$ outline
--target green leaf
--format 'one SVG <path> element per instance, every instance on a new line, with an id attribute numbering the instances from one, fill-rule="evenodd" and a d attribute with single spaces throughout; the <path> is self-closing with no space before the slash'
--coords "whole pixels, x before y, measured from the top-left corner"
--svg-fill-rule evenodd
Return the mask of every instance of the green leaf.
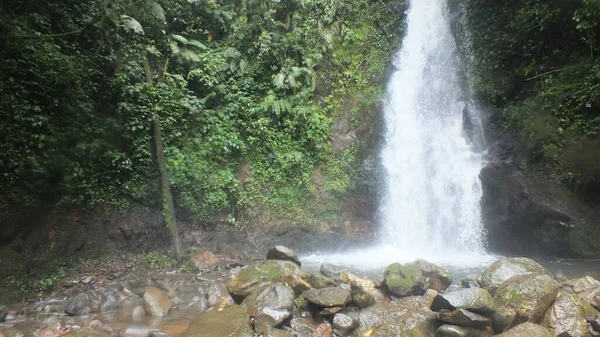
<path id="1" fill-rule="evenodd" d="M 130 31 L 135 33 L 137 34 L 144 35 L 145 33 L 143 29 L 141 24 L 138 21 L 131 17 L 127 15 L 121 15 L 120 20 L 121 18 L 121 27 L 123 27 L 126 31 Z"/>
<path id="2" fill-rule="evenodd" d="M 205 50 L 210 49 L 205 45 L 200 42 L 201 41 L 193 40 L 189 40 L 186 45 L 193 46 L 200 49 Z"/>
<path id="3" fill-rule="evenodd" d="M 152 15 L 159 20 L 164 23 L 166 20 L 165 12 L 161 5 L 155 1 L 151 1 L 150 3 L 150 7 Z"/>
<path id="4" fill-rule="evenodd" d="M 170 37 L 170 39 L 184 45 L 187 45 L 189 42 L 186 38 L 180 35 L 174 34 L 173 33 Z"/>

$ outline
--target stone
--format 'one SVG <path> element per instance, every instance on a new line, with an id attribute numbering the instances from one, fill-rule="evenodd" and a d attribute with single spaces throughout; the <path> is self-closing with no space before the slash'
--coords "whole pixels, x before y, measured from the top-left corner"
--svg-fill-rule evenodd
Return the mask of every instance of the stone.
<path id="1" fill-rule="evenodd" d="M 432 336 L 435 334 L 436 320 L 436 314 L 429 309 L 431 305 L 431 301 L 428 297 L 422 296 L 412 296 L 399 299 L 396 301 L 378 303 L 360 311 L 358 319 L 359 321 L 359 327 L 355 332 L 354 336 L 387 337 Z"/>
<path id="2" fill-rule="evenodd" d="M 264 334 L 264 337 L 295 337 L 293 334 L 287 331 L 278 329 L 271 329 Z"/>
<path id="3" fill-rule="evenodd" d="M 88 328 L 84 328 L 80 329 L 77 329 L 65 334 L 62 334 L 63 337 L 107 337 L 112 336 L 104 332 L 92 330 Z"/>
<path id="4" fill-rule="evenodd" d="M 146 313 L 143 307 L 141 306 L 136 306 L 132 311 L 132 320 L 135 322 L 141 322 L 144 318 L 146 314 Z"/>
<path id="5" fill-rule="evenodd" d="M 475 275 L 468 275 L 468 276 L 461 280 L 461 286 L 464 288 L 476 288 L 480 287 L 478 279 L 479 278 Z"/>
<path id="6" fill-rule="evenodd" d="M 346 272 L 341 274 L 340 278 L 345 281 L 349 283 L 351 287 L 352 302 L 356 304 L 360 308 L 364 308 L 386 300 L 385 295 L 378 289 L 373 281 L 366 279 L 361 278 L 351 273 Z"/>
<path id="7" fill-rule="evenodd" d="M 590 276 L 586 276 L 586 277 L 578 279 L 573 282 L 573 291 L 577 294 L 579 294 L 592 289 L 598 289 L 600 286 L 600 281 L 599 281 L 595 279 Z"/>
<path id="8" fill-rule="evenodd" d="M 317 326 L 311 335 L 311 337 L 332 337 L 333 330 L 332 329 L 330 325 L 326 323 L 322 323 Z"/>
<path id="9" fill-rule="evenodd" d="M 418 265 L 413 263 L 405 264 L 395 263 L 388 266 L 385 270 L 383 275 L 385 287 L 392 296 L 403 297 L 413 295 L 420 295 L 424 293 L 425 289 L 425 277 L 422 271 Z"/>
<path id="10" fill-rule="evenodd" d="M 310 318 L 306 317 L 294 317 L 290 322 L 290 326 L 293 331 L 298 335 L 305 336 L 310 336 L 313 332 L 317 326 Z"/>
<path id="11" fill-rule="evenodd" d="M 108 334 L 112 334 L 114 332 L 113 328 L 109 325 L 105 324 L 98 320 L 93 320 L 89 325 L 88 327 L 92 330 L 103 332 Z"/>
<path id="12" fill-rule="evenodd" d="M 195 296 L 192 300 L 193 301 L 188 304 L 188 308 L 193 309 L 193 311 L 200 313 L 203 313 L 207 311 L 209 307 L 207 296 L 203 294 L 199 296 Z"/>
<path id="13" fill-rule="evenodd" d="M 45 328 L 37 332 L 34 336 L 37 337 L 58 337 L 67 334 L 67 331 L 65 331 L 58 329 Z M 10 335 L 14 336 L 14 333 Z"/>
<path id="14" fill-rule="evenodd" d="M 345 305 L 351 301 L 351 292 L 345 289 L 332 287 L 328 288 L 318 289 L 313 289 L 305 291 L 302 295 L 306 301 L 322 307 L 339 307 Z"/>
<path id="15" fill-rule="evenodd" d="M 327 307 L 320 311 L 320 315 L 323 316 L 330 316 L 340 312 L 343 308 L 344 307 Z"/>
<path id="16" fill-rule="evenodd" d="M 334 287 L 339 285 L 339 283 L 337 282 L 332 278 L 319 274 L 309 274 L 307 281 L 311 286 L 312 288 L 321 289 L 321 288 Z"/>
<path id="17" fill-rule="evenodd" d="M 440 294 L 434 298 L 431 309 L 436 312 L 444 309 L 449 310 L 463 309 L 486 315 L 495 312 L 496 308 L 495 302 L 487 290 L 480 288 L 469 288 Z"/>
<path id="18" fill-rule="evenodd" d="M 583 309 L 579 303 L 577 296 L 571 294 L 561 293 L 547 311 L 544 316 L 541 325 L 547 328 L 552 332 L 554 336 L 567 337 L 589 337 L 591 336 Z"/>
<path id="19" fill-rule="evenodd" d="M 89 294 L 85 293 L 80 293 L 72 299 L 66 304 L 65 311 L 68 315 L 75 316 L 87 314 L 91 313 L 92 302 L 92 298 Z"/>
<path id="20" fill-rule="evenodd" d="M 335 278 L 340 276 L 343 272 L 345 272 L 349 270 L 349 268 L 344 266 L 331 264 L 327 263 L 325 263 L 321 265 L 320 270 L 321 274 L 327 277 Z"/>
<path id="21" fill-rule="evenodd" d="M 116 310 L 119 306 L 119 301 L 116 295 L 112 294 L 106 294 L 108 295 L 104 295 L 101 297 L 100 310 L 102 313 Z"/>
<path id="22" fill-rule="evenodd" d="M 252 308 L 261 309 L 263 308 L 280 309 L 291 311 L 294 307 L 295 302 L 294 291 L 287 284 L 281 283 L 274 283 L 268 285 L 246 297 L 241 304 L 241 306 L 247 309 Z"/>
<path id="23" fill-rule="evenodd" d="M 290 316 L 290 312 L 286 309 L 275 309 L 268 307 L 262 307 L 255 315 L 255 330 L 259 333 L 264 333 L 269 330 L 279 325 L 286 319 Z"/>
<path id="24" fill-rule="evenodd" d="M 310 289 L 310 285 L 303 278 L 309 277 L 295 264 L 289 261 L 270 260 L 248 266 L 235 278 L 230 281 L 227 286 L 230 294 L 239 297 L 244 298 L 261 288 L 273 282 L 285 282 L 298 294 L 307 289 Z"/>
<path id="25" fill-rule="evenodd" d="M 525 322 L 518 325 L 503 333 L 496 336 L 497 337 L 553 337 L 552 333 L 544 327 L 540 325 L 529 322 Z"/>
<path id="26" fill-rule="evenodd" d="M 292 250 L 284 246 L 275 246 L 268 251 L 266 256 L 267 260 L 280 260 L 289 261 L 294 263 L 299 266 L 301 266 L 300 260 L 297 254 Z"/>
<path id="27" fill-rule="evenodd" d="M 491 337 L 492 333 L 488 330 L 475 328 L 471 327 L 467 327 L 445 324 L 438 328 L 436 332 L 435 337 Z"/>
<path id="28" fill-rule="evenodd" d="M 151 331 L 148 333 L 148 337 L 170 337 L 167 333 L 160 331 Z"/>
<path id="29" fill-rule="evenodd" d="M 516 323 L 529 322 L 537 323 L 543 316 L 545 311 L 552 303 L 558 293 L 559 285 L 553 278 L 545 274 L 526 274 L 513 277 L 503 283 L 498 287 L 494 296 L 494 300 L 497 306 L 497 310 L 492 317 L 493 325 L 495 331 L 503 331 Z"/>
<path id="30" fill-rule="evenodd" d="M 435 290 L 439 292 L 444 290 L 448 288 L 453 282 L 453 278 L 447 269 L 441 267 L 427 261 L 421 259 L 417 259 L 414 263 L 419 266 L 425 277 L 429 279 L 427 288 Z"/>
<path id="31" fill-rule="evenodd" d="M 438 313 L 438 318 L 439 320 L 453 325 L 457 325 L 471 327 L 484 328 L 491 326 L 491 322 L 487 317 L 468 311 L 464 309 L 460 309 L 452 311 L 443 310 Z"/>
<path id="32" fill-rule="evenodd" d="M 171 300 L 159 289 L 154 287 L 147 287 L 144 293 L 143 298 L 143 302 L 145 311 L 151 316 L 162 317 L 166 316 L 170 310 L 173 304 Z"/>
<path id="33" fill-rule="evenodd" d="M 505 258 L 495 262 L 483 272 L 479 282 L 481 286 L 493 294 L 496 289 L 501 284 L 512 277 L 520 275 L 533 274 L 546 274 L 547 270 L 537 262 L 528 258 L 521 258 Z"/>
<path id="34" fill-rule="evenodd" d="M 0 322 L 4 322 L 8 313 L 9 310 L 8 306 L 0 304 Z"/>
<path id="35" fill-rule="evenodd" d="M 200 270 L 208 270 L 213 268 L 220 263 L 220 259 L 216 255 L 209 251 L 206 251 L 193 255 L 191 259 L 195 266 Z"/>
<path id="36" fill-rule="evenodd" d="M 342 313 L 337 313 L 333 318 L 332 326 L 335 334 L 339 336 L 344 337 L 349 336 L 358 326 L 358 322 L 351 317 L 347 315 Z"/>
<path id="37" fill-rule="evenodd" d="M 234 300 L 230 295 L 227 286 L 219 282 L 213 282 L 208 286 L 207 293 L 207 299 L 209 307 L 224 307 L 235 304 Z"/>
<path id="38" fill-rule="evenodd" d="M 249 317 L 244 308 L 237 305 L 233 305 L 222 309 L 218 309 L 206 312 L 191 323 L 188 328 L 181 333 L 180 337 L 253 337 L 254 335 L 249 324 Z"/>

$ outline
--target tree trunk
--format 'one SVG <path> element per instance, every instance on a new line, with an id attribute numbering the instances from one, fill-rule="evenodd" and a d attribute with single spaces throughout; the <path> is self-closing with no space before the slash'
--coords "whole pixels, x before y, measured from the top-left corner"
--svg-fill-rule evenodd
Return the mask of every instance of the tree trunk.
<path id="1" fill-rule="evenodd" d="M 173 244 L 175 249 L 176 255 L 178 259 L 182 257 L 177 223 L 173 199 L 170 186 L 167 169 L 166 158 L 164 151 L 164 145 L 161 131 L 160 122 L 158 116 L 154 116 L 152 123 L 154 143 L 155 143 L 156 158 L 161 180 L 161 188 L 163 215 L 168 228 L 171 232 Z M 147 82 L 149 85 L 153 85 L 153 78 L 147 54 L 144 50 L 143 57 L 143 64 Z M 165 63 L 164 67 L 166 68 L 168 63 Z"/>

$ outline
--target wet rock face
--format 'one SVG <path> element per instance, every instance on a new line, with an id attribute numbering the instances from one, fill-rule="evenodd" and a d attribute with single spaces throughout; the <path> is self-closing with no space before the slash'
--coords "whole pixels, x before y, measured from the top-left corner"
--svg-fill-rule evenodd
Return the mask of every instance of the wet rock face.
<path id="1" fill-rule="evenodd" d="M 547 308 L 551 305 L 558 293 L 559 285 L 553 278 L 545 274 L 527 274 L 512 277 L 500 285 L 496 291 L 494 298 L 498 309 L 492 318 L 495 331 L 503 331 L 511 324 L 515 322 L 539 322 Z"/>
<path id="2" fill-rule="evenodd" d="M 223 309 L 210 311 L 204 314 L 197 319 L 193 321 L 187 329 L 179 337 L 253 337 L 254 335 L 249 324 L 249 318 L 245 309 L 240 306 L 234 305 Z"/>
<path id="3" fill-rule="evenodd" d="M 331 288 L 316 289 L 312 289 L 304 292 L 302 296 L 309 302 L 322 307 L 342 307 L 350 302 L 351 298 L 351 294 L 349 290 L 337 287 L 335 288 L 331 287 Z"/>
<path id="4" fill-rule="evenodd" d="M 404 264 L 394 263 L 386 268 L 383 275 L 384 277 L 384 283 L 390 294 L 399 297 L 424 294 L 425 289 L 425 277 L 422 271 L 418 265 L 414 263 Z"/>
<path id="5" fill-rule="evenodd" d="M 538 263 L 531 259 L 519 257 L 520 258 L 507 258 L 499 260 L 494 263 L 484 271 L 479 281 L 479 284 L 493 294 L 497 287 L 504 282 L 514 276 L 530 274 L 543 274 L 548 273 L 546 269 Z"/>
<path id="6" fill-rule="evenodd" d="M 560 293 L 552 305 L 547 311 L 543 318 L 542 325 L 550 330 L 555 336 L 568 337 L 590 337 L 591 335 L 586 319 L 584 309 L 581 304 L 579 299 L 574 295 L 564 293 Z"/>
<path id="7" fill-rule="evenodd" d="M 230 281 L 227 286 L 231 294 L 238 297 L 244 298 L 261 288 L 272 282 L 285 282 L 294 290 L 296 294 L 300 293 L 305 290 L 312 288 L 303 278 L 307 278 L 307 274 L 300 270 L 296 264 L 288 261 L 270 260 L 249 266 L 245 269 L 235 278 Z"/>
<path id="8" fill-rule="evenodd" d="M 551 332 L 542 326 L 530 322 L 527 322 L 517 325 L 509 330 L 497 336 L 498 337 L 552 337 L 553 335 Z"/>
<path id="9" fill-rule="evenodd" d="M 268 251 L 266 256 L 267 260 L 280 260 L 289 261 L 294 263 L 299 266 L 301 266 L 300 260 L 297 254 L 292 250 L 284 246 L 275 246 Z"/>
<path id="10" fill-rule="evenodd" d="M 144 308 L 148 314 L 153 316 L 160 317 L 166 316 L 170 310 L 173 305 L 172 301 L 163 293 L 160 289 L 152 287 L 148 287 L 145 291 L 143 298 L 144 304 Z"/>
<path id="11" fill-rule="evenodd" d="M 245 298 L 241 305 L 243 307 L 247 309 L 252 308 L 262 309 L 268 307 L 274 309 L 282 309 L 291 311 L 294 307 L 294 291 L 287 284 L 281 283 L 274 283 L 264 287 L 256 292 Z"/>
<path id="12" fill-rule="evenodd" d="M 490 314 L 496 311 L 496 305 L 492 297 L 487 290 L 480 288 L 469 288 L 440 294 L 434 298 L 431 308 L 434 311 L 448 310 L 453 311 L 453 310 L 462 309 L 486 315 Z"/>

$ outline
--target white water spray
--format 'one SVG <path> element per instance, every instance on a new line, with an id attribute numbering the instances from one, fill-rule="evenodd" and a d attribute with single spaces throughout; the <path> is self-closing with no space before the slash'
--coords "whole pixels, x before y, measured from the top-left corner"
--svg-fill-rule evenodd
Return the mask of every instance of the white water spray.
<path id="1" fill-rule="evenodd" d="M 486 263 L 492 258 L 484 253 L 484 238 L 480 212 L 480 203 L 482 192 L 478 175 L 482 167 L 482 154 L 473 149 L 482 147 L 473 145 L 467 136 L 465 121 L 467 101 L 461 79 L 457 46 L 451 31 L 446 0 L 412 0 L 408 15 L 408 26 L 401 50 L 397 53 L 395 63 L 397 70 L 389 80 L 384 108 L 386 132 L 384 148 L 381 155 L 382 163 L 386 173 L 385 192 L 382 202 L 380 244 L 369 249 L 350 253 L 327 255 L 327 262 L 351 264 L 362 267 L 380 267 L 393 262 L 407 262 L 420 258 L 447 265 L 465 266 Z M 316 260 L 317 256 L 307 258 Z"/>

